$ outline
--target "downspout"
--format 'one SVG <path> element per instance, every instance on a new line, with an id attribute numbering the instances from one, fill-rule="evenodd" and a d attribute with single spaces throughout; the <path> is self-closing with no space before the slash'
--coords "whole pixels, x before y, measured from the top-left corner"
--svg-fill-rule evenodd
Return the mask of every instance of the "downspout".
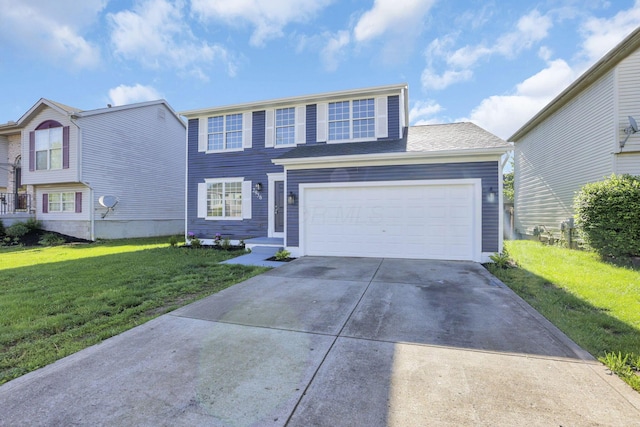
<path id="1" fill-rule="evenodd" d="M 83 181 L 82 166 L 82 130 L 76 121 L 78 115 L 70 112 L 69 117 L 70 122 L 77 128 L 77 161 L 76 163 L 77 177 L 76 181 L 86 186 L 89 190 L 89 204 L 90 238 L 91 241 L 95 241 L 95 215 L 93 206 L 94 194 L 94 190 L 88 182 Z"/>

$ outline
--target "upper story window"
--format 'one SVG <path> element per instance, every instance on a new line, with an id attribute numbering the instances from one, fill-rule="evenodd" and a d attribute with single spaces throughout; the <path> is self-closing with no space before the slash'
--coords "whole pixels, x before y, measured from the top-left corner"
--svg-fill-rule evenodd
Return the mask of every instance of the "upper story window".
<path id="1" fill-rule="evenodd" d="M 295 145 L 295 107 L 288 108 L 276 109 L 275 114 L 275 145 Z"/>
<path id="2" fill-rule="evenodd" d="M 375 137 L 375 102 L 374 98 L 360 100 L 333 102 L 328 104 L 328 109 L 329 141 L 334 141 L 354 139 L 371 138 Z"/>
<path id="3" fill-rule="evenodd" d="M 207 120 L 207 151 L 217 151 L 242 149 L 243 145 L 243 139 L 242 135 L 243 127 L 243 114 L 232 114 L 223 116 L 209 117 Z"/>
<path id="4" fill-rule="evenodd" d="M 36 129 L 29 134 L 29 167 L 30 171 L 39 170 L 52 170 L 65 169 L 69 167 L 69 127 L 64 127 L 56 121 L 52 120 L 47 120 L 39 125 Z"/>

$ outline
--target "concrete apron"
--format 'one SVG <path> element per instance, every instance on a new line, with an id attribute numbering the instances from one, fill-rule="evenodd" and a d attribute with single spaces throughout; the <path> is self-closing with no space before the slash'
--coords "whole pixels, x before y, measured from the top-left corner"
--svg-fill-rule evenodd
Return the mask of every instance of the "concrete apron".
<path id="1" fill-rule="evenodd" d="M 0 425 L 57 426 L 61 425 L 216 426 L 398 426 L 525 425 L 529 426 L 640 425 L 640 396 L 587 354 L 479 265 L 467 262 L 305 257 L 142 325 L 0 387 Z"/>

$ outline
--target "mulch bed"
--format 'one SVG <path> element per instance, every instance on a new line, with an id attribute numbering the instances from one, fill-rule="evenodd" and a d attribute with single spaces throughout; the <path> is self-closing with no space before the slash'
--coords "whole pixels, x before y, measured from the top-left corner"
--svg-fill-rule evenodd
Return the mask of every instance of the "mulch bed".
<path id="1" fill-rule="evenodd" d="M 21 237 L 19 243 L 25 246 L 41 246 L 39 243 L 40 239 L 46 234 L 51 234 L 55 235 L 64 239 L 65 243 L 92 243 L 92 241 L 78 238 L 51 231 L 43 230 L 35 230 L 28 233 Z"/>

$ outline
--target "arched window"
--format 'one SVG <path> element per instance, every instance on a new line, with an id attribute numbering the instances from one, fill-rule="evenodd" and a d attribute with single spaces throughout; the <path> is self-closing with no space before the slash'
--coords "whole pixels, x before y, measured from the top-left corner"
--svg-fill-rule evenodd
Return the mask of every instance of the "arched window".
<path id="1" fill-rule="evenodd" d="M 30 132 L 29 151 L 30 151 L 29 166 L 30 170 L 51 170 L 69 168 L 69 127 L 64 127 L 59 122 L 52 120 L 48 120 L 38 125 L 35 131 Z"/>

